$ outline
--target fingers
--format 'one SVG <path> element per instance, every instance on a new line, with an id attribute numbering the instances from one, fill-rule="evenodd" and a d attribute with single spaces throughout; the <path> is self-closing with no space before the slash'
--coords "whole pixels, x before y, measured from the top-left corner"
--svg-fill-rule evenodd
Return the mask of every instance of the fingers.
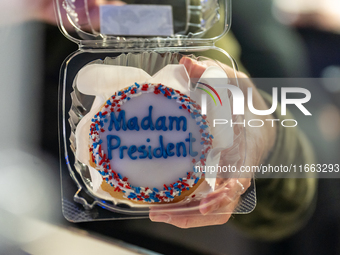
<path id="1" fill-rule="evenodd" d="M 181 211 L 181 207 L 176 207 L 176 211 L 164 210 L 160 211 L 152 207 L 149 215 L 151 220 L 155 222 L 164 222 L 181 228 L 202 227 L 200 226 L 218 225 L 226 223 L 229 219 L 232 213 L 238 204 L 240 197 L 250 185 L 250 179 L 246 178 L 242 179 L 229 179 L 227 184 L 222 188 L 215 192 L 208 195 L 208 197 L 202 200 L 199 205 L 194 202 L 190 205 L 190 203 L 183 206 Z M 198 207 L 198 210 L 185 210 L 191 207 Z"/>
<path id="2" fill-rule="evenodd" d="M 199 62 L 193 59 L 187 57 L 183 57 L 182 59 L 181 57 L 179 64 L 183 64 L 187 70 L 188 73 L 190 78 L 199 78 L 203 74 L 207 67 L 207 65 L 205 65 L 201 62 Z"/>
<path id="3" fill-rule="evenodd" d="M 206 69 L 211 66 L 215 66 L 223 69 L 227 75 L 228 79 L 229 77 L 228 83 L 237 86 L 243 91 L 244 95 L 247 95 L 247 89 L 250 87 L 255 88 L 255 86 L 248 77 L 247 75 L 241 72 L 235 70 L 231 67 L 227 65 L 217 61 L 213 60 L 206 60 L 198 61 L 194 59 L 188 57 L 184 57 L 180 59 L 179 64 L 183 64 L 186 68 L 190 78 L 195 79 L 196 79 L 200 78 Z"/>
<path id="4" fill-rule="evenodd" d="M 180 228 L 187 228 L 200 227 L 212 225 L 220 225 L 226 223 L 229 219 L 231 215 L 231 213 L 227 214 L 214 214 L 206 215 L 194 214 L 190 215 L 186 214 L 182 215 L 161 214 L 150 213 L 150 219 L 155 222 L 162 222 L 170 224 Z"/>
<path id="5" fill-rule="evenodd" d="M 249 178 L 241 178 L 239 179 L 233 178 L 227 180 L 227 183 L 221 183 L 217 186 L 221 186 L 215 192 L 210 194 L 200 202 L 200 212 L 204 215 L 214 212 L 232 212 L 237 205 L 239 199 L 242 194 L 247 190 L 250 185 L 251 179 Z"/>
<path id="6" fill-rule="evenodd" d="M 228 77 L 229 78 L 233 79 L 237 77 L 238 78 L 247 78 L 247 77 L 244 73 L 236 71 L 232 68 L 225 64 L 212 60 L 208 60 L 198 61 L 188 57 L 184 57 L 180 59 L 179 64 L 183 64 L 186 68 L 190 77 L 193 78 L 199 78 L 203 73 L 207 67 L 212 66 L 216 66 L 222 68 L 226 73 Z"/>
<path id="7" fill-rule="evenodd" d="M 229 219 L 234 209 L 238 203 L 238 199 L 231 201 L 227 196 L 219 196 L 215 202 L 207 207 L 209 211 L 205 215 L 201 212 L 205 209 L 185 211 L 186 210 L 175 212 L 165 211 L 159 212 L 151 210 L 149 217 L 152 221 L 157 222 L 162 222 L 170 224 L 180 228 L 189 228 L 206 226 L 213 225 L 220 225 L 226 223 Z M 205 204 L 201 207 L 204 208 Z"/>

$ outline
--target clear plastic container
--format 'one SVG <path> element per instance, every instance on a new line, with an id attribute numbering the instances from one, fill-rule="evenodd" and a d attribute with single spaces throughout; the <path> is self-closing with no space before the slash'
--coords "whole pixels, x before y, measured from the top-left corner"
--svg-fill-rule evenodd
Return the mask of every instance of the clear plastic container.
<path id="1" fill-rule="evenodd" d="M 198 1 L 100 1 L 56 0 L 56 7 L 60 28 L 65 36 L 79 45 L 79 50 L 70 55 L 61 66 L 60 87 L 60 147 L 63 202 L 63 212 L 66 219 L 75 222 L 108 219 L 122 219 L 148 217 L 149 213 L 167 212 L 171 214 L 191 216 L 201 214 L 201 207 L 219 204 L 221 200 L 230 202 L 211 212 L 213 214 L 248 213 L 255 207 L 256 201 L 254 181 L 246 191 L 241 180 L 253 177 L 231 172 L 230 168 L 238 168 L 244 163 L 246 146 L 245 131 L 242 125 L 231 127 L 223 126 L 218 130 L 213 124 L 214 120 L 230 118 L 235 122 L 241 122 L 243 117 L 239 115 L 231 115 L 233 96 L 223 85 L 231 83 L 237 87 L 237 79 L 230 80 L 219 62 L 199 56 L 210 51 L 217 51 L 235 71 L 236 64 L 228 53 L 213 44 L 227 32 L 230 26 L 230 1 L 214 0 Z M 105 137 L 110 138 L 111 144 L 107 143 L 107 149 L 100 150 L 105 154 L 104 161 L 101 152 L 98 160 L 91 156 L 97 148 L 95 142 L 91 142 L 90 125 L 101 121 L 98 111 L 102 113 L 117 99 L 117 104 L 126 105 L 126 115 L 128 119 L 129 106 L 139 98 L 133 95 L 136 91 L 145 98 L 135 109 L 148 107 L 147 97 L 153 94 L 151 98 L 154 111 L 158 108 L 170 115 L 181 109 L 189 114 L 186 128 L 179 126 L 177 132 L 184 131 L 189 138 L 181 150 L 179 143 L 179 133 L 163 132 L 161 128 L 170 130 L 170 123 L 159 125 L 160 129 L 150 134 L 132 132 L 114 133 Z M 145 144 L 162 137 L 169 146 L 159 147 L 163 158 L 148 160 L 138 154 L 134 154 L 143 144 L 137 139 L 144 139 Z M 127 143 L 125 154 L 123 149 L 120 155 L 122 161 L 111 161 L 106 158 L 114 149 L 113 138 Z M 228 171 L 202 172 L 210 165 L 222 167 L 222 163 L 230 167 Z M 198 76 L 188 61 L 196 66 L 209 65 Z M 108 167 L 109 163 L 120 169 L 121 165 L 126 165 L 116 172 L 110 166 L 109 173 L 104 173 L 102 166 Z M 138 181 L 145 183 L 152 179 L 156 180 L 150 184 L 159 188 L 140 186 Z M 147 177 L 135 173 L 137 165 L 146 172 Z M 188 168 L 184 173 L 169 173 L 171 169 Z M 131 117 L 127 123 L 130 130 L 137 129 Z M 172 146 L 179 146 L 174 150 L 178 158 L 170 157 Z M 169 93 L 167 101 L 154 95 Z M 195 143 L 190 140 L 194 133 L 201 143 Z M 112 115 L 103 126 L 114 123 Z M 200 127 L 207 123 L 207 128 L 199 135 Z M 139 119 L 145 118 L 148 114 L 136 113 Z M 202 153 L 200 159 L 195 152 L 196 146 Z M 131 102 L 121 98 L 125 91 Z M 170 116 L 158 116 L 161 124 L 163 117 L 170 121 Z M 157 152 L 149 153 L 147 157 L 157 157 Z M 188 156 L 182 161 L 178 161 L 181 156 L 185 157 L 184 149 Z M 112 112 L 119 119 L 117 107 Z M 215 138 L 209 144 L 208 134 Z M 149 84 L 147 93 L 141 89 Z M 136 162 L 132 161 L 133 155 L 138 155 Z M 173 175 L 177 176 L 179 180 L 173 181 Z M 165 184 L 160 188 L 158 181 Z M 161 83 L 166 87 L 157 87 Z M 192 105 L 198 108 L 189 109 Z M 126 176 L 129 181 L 123 181 Z M 208 118 L 209 124 L 204 120 Z"/>

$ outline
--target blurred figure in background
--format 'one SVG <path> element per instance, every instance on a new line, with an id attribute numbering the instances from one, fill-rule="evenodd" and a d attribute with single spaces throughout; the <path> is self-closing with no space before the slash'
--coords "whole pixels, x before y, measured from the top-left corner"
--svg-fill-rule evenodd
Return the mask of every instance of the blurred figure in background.
<path id="1" fill-rule="evenodd" d="M 301 37 L 296 31 L 278 22 L 272 15 L 272 0 L 256 1 L 239 0 L 233 2 L 233 19 L 232 30 L 242 50 L 240 60 L 246 68 L 251 77 L 272 77 L 279 78 L 288 77 L 292 78 L 297 77 L 308 77 L 310 73 L 306 49 Z"/>
<path id="2" fill-rule="evenodd" d="M 340 2 L 336 0 L 328 0 L 324 1 L 320 0 L 310 1 L 301 0 L 293 1 L 274 0 L 274 13 L 276 18 L 281 22 L 287 25 L 295 28 L 299 32 L 303 39 L 307 48 L 309 60 L 311 64 L 311 77 L 340 77 L 340 52 L 337 46 L 340 42 Z"/>
<path id="3" fill-rule="evenodd" d="M 249 14 L 253 18 L 241 20 L 238 24 L 249 22 L 256 25 L 259 20 L 267 20 L 261 23 L 260 28 L 267 34 L 274 34 L 278 35 L 266 40 L 260 40 L 263 45 L 271 41 L 271 46 L 263 51 L 268 53 L 269 49 L 277 49 L 272 56 L 278 56 L 280 52 L 287 55 L 275 62 L 275 67 L 278 62 L 285 63 L 280 69 L 281 73 L 276 77 L 285 77 L 284 71 L 293 68 L 293 72 L 285 72 L 290 77 L 322 77 L 326 79 L 312 81 L 314 85 L 309 87 L 313 97 L 317 97 L 312 106 L 314 112 L 312 121 L 300 121 L 300 125 L 314 145 L 319 163 L 339 163 L 338 159 L 340 148 L 340 113 L 339 109 L 340 83 L 340 53 L 339 49 L 340 41 L 340 2 L 336 0 L 325 1 L 321 0 L 310 1 L 298 0 L 289 1 L 285 0 L 275 0 L 273 7 L 269 1 L 252 1 L 253 8 L 249 8 Z M 315 213 L 304 229 L 294 235 L 281 241 L 271 243 L 250 242 L 249 245 L 253 247 L 254 254 L 339 254 L 340 250 L 338 243 L 340 232 L 339 204 L 326 202 L 338 199 L 340 192 L 338 179 L 319 179 L 318 200 Z M 272 76 L 263 74 L 263 70 L 259 72 L 252 72 L 252 68 L 247 65 L 247 61 L 242 61 L 253 77 L 259 73 L 267 78 Z M 237 8 L 239 1 L 234 1 L 234 14 L 244 10 L 245 3 L 242 7 Z M 238 29 L 238 40 L 242 46 L 242 29 Z M 261 60 L 261 54 L 258 55 L 257 64 L 266 62 L 267 57 Z M 245 45 L 250 44 L 250 48 L 258 44 L 246 41 L 246 36 L 244 36 Z M 234 19 L 233 28 L 237 27 L 238 20 L 242 14 Z M 269 66 L 263 65 L 257 68 L 272 70 Z M 266 12 L 262 13 L 259 6 L 266 7 Z M 305 70 L 298 67 L 307 62 Z M 260 13 L 264 15 L 257 16 L 253 13 Z M 254 52 L 259 52 L 255 49 L 250 49 Z M 260 30 L 255 26 L 254 31 Z M 258 48 L 263 48 L 261 44 Z"/>
<path id="4" fill-rule="evenodd" d="M 42 103 L 43 99 L 43 53 L 44 44 L 43 37 L 44 25 L 37 23 L 22 23 L 22 15 L 26 12 L 22 7 L 23 2 L 1 1 L 0 6 L 0 75 L 1 79 L 0 94 L 0 103 L 1 125 L 0 130 L 2 137 L 0 144 L 0 175 L 0 254 L 26 254 L 22 249 L 26 245 L 37 240 L 47 234 L 46 229 L 37 227 L 31 227 L 27 219 L 34 217 L 43 220 L 56 222 L 60 220 L 59 205 L 60 194 L 58 171 L 58 162 L 40 147 L 41 135 L 41 126 L 43 111 Z M 51 182 L 47 180 L 55 180 Z"/>
<path id="5" fill-rule="evenodd" d="M 285 24 L 292 26 L 301 27 L 307 27 L 319 30 L 325 31 L 333 33 L 340 33 L 340 2 L 336 0 L 316 0 L 312 1 L 302 0 L 296 0 L 294 1 L 290 0 L 286 1 L 280 0 L 274 0 L 274 14 L 278 20 Z"/>

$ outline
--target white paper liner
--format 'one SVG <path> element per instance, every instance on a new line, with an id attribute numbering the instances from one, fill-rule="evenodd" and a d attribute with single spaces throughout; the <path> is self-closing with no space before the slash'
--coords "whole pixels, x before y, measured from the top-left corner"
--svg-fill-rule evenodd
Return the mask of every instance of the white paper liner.
<path id="1" fill-rule="evenodd" d="M 91 64 L 82 68 L 78 73 L 76 80 L 77 88 L 82 94 L 96 96 L 90 111 L 90 112 L 83 117 L 77 126 L 75 133 L 76 139 L 76 156 L 77 160 L 88 166 L 90 171 L 93 193 L 100 198 L 116 202 L 109 194 L 101 189 L 102 178 L 99 172 L 95 169 L 89 166 L 89 133 L 91 121 L 93 117 L 100 109 L 109 97 L 117 92 L 126 88 L 136 82 L 140 84 L 147 83 L 164 84 L 189 96 L 194 96 L 199 103 L 202 92 L 198 90 L 190 94 L 190 78 L 184 65 L 169 64 L 152 76 L 141 69 L 133 67 L 99 64 Z M 213 148 L 206 157 L 206 165 L 213 166 L 218 165 L 220 158 L 220 152 L 224 149 L 229 148 L 233 143 L 233 129 L 227 125 L 220 125 L 212 128 L 213 119 L 224 117 L 226 119 L 231 119 L 231 108 L 228 93 L 226 89 L 220 89 L 216 88 L 224 105 L 216 108 L 212 99 L 208 98 L 207 103 L 207 119 L 210 124 L 210 132 L 214 136 L 213 143 Z M 212 66 L 207 68 L 200 78 L 199 82 L 206 82 L 213 86 L 218 84 L 213 84 L 214 79 L 208 78 L 227 78 L 226 73 L 219 67 Z M 210 185 L 201 184 L 198 191 L 207 193 L 215 188 L 216 177 L 216 173 L 206 173 L 205 181 Z M 131 205 L 137 206 L 126 200 L 121 202 Z"/>

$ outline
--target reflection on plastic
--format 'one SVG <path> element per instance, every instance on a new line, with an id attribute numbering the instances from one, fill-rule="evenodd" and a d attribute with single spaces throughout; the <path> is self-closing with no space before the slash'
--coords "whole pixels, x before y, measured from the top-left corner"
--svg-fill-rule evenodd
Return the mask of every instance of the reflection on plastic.
<path id="1" fill-rule="evenodd" d="M 102 34 L 109 35 L 138 36 L 170 36 L 174 34 L 172 15 L 172 10 L 171 6 L 159 5 L 124 5 L 120 6 L 112 5 L 102 5 L 100 8 L 100 29 Z"/>

